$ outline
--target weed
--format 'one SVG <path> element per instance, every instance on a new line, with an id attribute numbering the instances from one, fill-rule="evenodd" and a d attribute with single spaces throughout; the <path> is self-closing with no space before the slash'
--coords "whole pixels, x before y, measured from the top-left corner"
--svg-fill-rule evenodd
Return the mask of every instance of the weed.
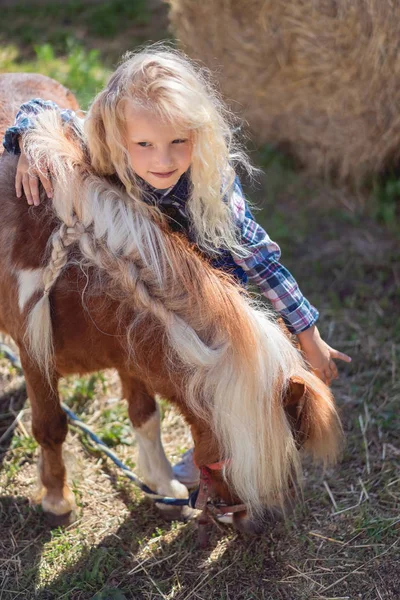
<path id="1" fill-rule="evenodd" d="M 77 377 L 70 377 L 61 384 L 60 388 L 67 404 L 77 411 L 80 412 L 90 401 L 94 400 L 97 393 L 105 393 L 107 388 L 105 378 L 103 372 L 97 372 L 87 376 Z"/>
<path id="2" fill-rule="evenodd" d="M 398 208 L 400 200 L 400 179 L 394 175 L 392 175 L 387 178 L 374 183 L 374 188 L 375 204 L 373 210 L 374 217 L 378 220 L 382 222 L 392 230 L 396 230 L 397 226 Z"/>
<path id="3" fill-rule="evenodd" d="M 131 425 L 128 416 L 125 404 L 121 403 L 113 406 L 102 411 L 102 413 L 96 426 L 96 433 L 107 445 L 114 447 L 120 444 L 132 445 L 133 441 L 133 437 Z"/>
<path id="4" fill-rule="evenodd" d="M 11 449 L 14 451 L 18 450 L 18 453 L 23 455 L 27 457 L 32 457 L 37 449 L 38 445 L 35 439 L 31 436 L 24 436 L 17 434 L 15 434 L 12 439 L 11 445 Z"/>

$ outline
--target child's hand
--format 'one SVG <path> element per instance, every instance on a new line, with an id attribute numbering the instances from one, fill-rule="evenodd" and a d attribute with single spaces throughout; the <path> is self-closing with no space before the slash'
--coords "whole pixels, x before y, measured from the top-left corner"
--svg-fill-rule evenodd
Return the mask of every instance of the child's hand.
<path id="1" fill-rule="evenodd" d="M 338 378 L 338 371 L 335 363 L 333 359 L 343 360 L 345 362 L 351 362 L 351 357 L 332 348 L 322 339 L 316 326 L 315 325 L 298 335 L 300 345 L 305 358 L 310 365 L 314 373 L 322 380 L 329 385 L 332 380 Z"/>
<path id="2" fill-rule="evenodd" d="M 22 187 L 27 199 L 28 204 L 36 206 L 40 204 L 38 180 L 40 180 L 49 198 L 52 198 L 52 188 L 50 180 L 42 173 L 31 167 L 30 166 L 29 161 L 25 153 L 22 150 L 17 167 L 15 184 L 16 194 L 18 198 L 22 196 Z"/>

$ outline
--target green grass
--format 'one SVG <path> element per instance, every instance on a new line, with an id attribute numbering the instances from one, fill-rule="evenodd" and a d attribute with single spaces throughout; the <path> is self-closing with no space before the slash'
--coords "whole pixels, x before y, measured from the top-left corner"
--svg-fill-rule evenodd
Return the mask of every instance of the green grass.
<path id="1" fill-rule="evenodd" d="M 394 174 L 390 174 L 384 177 L 378 179 L 373 183 L 375 202 L 373 208 L 374 217 L 379 221 L 384 223 L 391 231 L 399 233 L 400 225 L 399 219 L 400 211 L 400 179 Z"/>
<path id="2" fill-rule="evenodd" d="M 10 459 L 8 463 L 7 474 L 8 480 L 11 481 L 23 467 L 28 462 L 32 460 L 37 450 L 38 445 L 35 439 L 31 436 L 22 435 L 18 432 L 13 435 L 10 448 L 11 451 L 10 455 Z"/>
<path id="3" fill-rule="evenodd" d="M 66 51 L 69 38 L 75 35 L 77 28 L 81 33 L 81 37 L 98 37 L 108 39 L 112 38 L 125 32 L 134 26 L 139 28 L 149 23 L 150 13 L 146 0 L 135 0 L 129 3 L 122 0 L 109 0 L 105 2 L 88 3 L 76 0 L 59 3 L 55 2 L 31 3 L 19 2 L 7 8 L 7 28 L 3 33 L 3 37 L 12 40 L 22 46 L 27 47 L 45 43 L 49 43 L 53 45 L 56 51 L 62 53 Z"/>
<path id="4" fill-rule="evenodd" d="M 151 39 L 155 41 L 167 38 L 166 5 L 161 6 L 157 13 L 157 30 L 151 20 L 152 14 L 146 0 L 135 0 L 131 2 L 116 0 L 89 3 L 77 0 L 72 0 L 64 3 L 46 2 L 34 3 L 20 2 L 7 7 L 7 17 L 0 26 L 0 72 L 38 72 L 54 78 L 70 89 L 76 94 L 81 106 L 85 110 L 97 92 L 102 89 L 110 73 L 111 68 L 119 61 L 123 53 Z"/>
<path id="5" fill-rule="evenodd" d="M 18 50 L 12 46 L 6 46 L 0 49 L 0 72 L 38 72 L 55 79 L 70 89 L 75 93 L 82 108 L 86 109 L 93 98 L 104 86 L 109 75 L 109 71 L 101 63 L 98 50 L 87 50 L 70 38 L 67 43 L 68 53 L 66 57 L 57 56 L 51 44 L 36 45 L 35 50 L 36 58 L 29 60 L 20 60 Z"/>
<path id="6" fill-rule="evenodd" d="M 90 375 L 78 377 L 70 377 L 61 382 L 61 391 L 67 404 L 75 410 L 80 411 L 86 407 L 88 403 L 94 399 L 98 391 L 105 393 L 107 390 L 106 380 L 103 372 L 97 372 Z"/>
<path id="7" fill-rule="evenodd" d="M 102 413 L 96 425 L 96 433 L 102 440 L 106 444 L 111 447 L 115 447 L 121 444 L 132 445 L 133 441 L 133 435 L 132 430 L 128 416 L 126 404 L 121 402 L 110 408 L 105 409 Z"/>

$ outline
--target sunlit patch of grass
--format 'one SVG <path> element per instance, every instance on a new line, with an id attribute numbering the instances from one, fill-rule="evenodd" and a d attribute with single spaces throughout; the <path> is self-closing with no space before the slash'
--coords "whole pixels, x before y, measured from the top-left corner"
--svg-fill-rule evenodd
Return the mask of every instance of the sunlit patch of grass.
<path id="1" fill-rule="evenodd" d="M 125 403 L 120 403 L 113 406 L 102 411 L 102 413 L 96 425 L 96 433 L 102 440 L 106 444 L 111 447 L 119 446 L 119 444 L 132 445 L 133 441 L 133 434 Z"/>
<path id="2" fill-rule="evenodd" d="M 96 398 L 96 396 L 105 394 L 107 390 L 107 385 L 104 373 L 102 372 L 97 372 L 89 375 L 78 377 L 69 377 L 61 381 L 60 386 L 60 391 L 65 401 L 71 408 L 79 413 L 86 408 L 88 404 Z"/>
<path id="3" fill-rule="evenodd" d="M 66 543 L 55 544 L 51 553 L 46 546 L 40 566 L 41 584 L 39 589 L 45 590 L 60 574 L 60 569 L 70 569 L 69 577 L 58 581 L 52 590 L 59 595 L 66 594 L 68 598 L 74 591 L 84 594 L 88 598 L 87 594 L 94 594 L 103 587 L 112 572 L 119 564 L 123 555 L 122 549 L 114 548 L 111 553 L 109 549 L 101 546 L 89 552 L 84 540 L 73 539 Z M 84 567 L 80 569 L 73 568 L 78 558 L 87 555 Z M 68 556 L 68 561 L 63 560 L 63 556 Z M 107 596 L 107 598 L 118 598 L 118 596 Z M 67 537 L 64 531 L 63 537 Z"/>
<path id="4" fill-rule="evenodd" d="M 85 540 L 85 534 L 78 529 L 73 531 L 66 531 L 60 527 L 50 532 L 50 541 L 44 544 L 39 566 L 38 571 L 37 586 L 39 590 L 50 583 L 63 571 L 74 565 L 82 556 L 87 549 L 87 544 Z"/>
<path id="5" fill-rule="evenodd" d="M 4 46 L 0 51 L 0 72 L 37 72 L 55 79 L 75 93 L 83 109 L 87 108 L 89 103 L 100 89 L 104 86 L 109 74 L 109 70 L 103 67 L 98 50 L 86 50 L 72 38 L 68 38 L 66 45 L 66 57 L 57 56 L 53 47 L 48 43 L 40 45 L 35 45 L 36 58 L 31 60 L 21 60 L 19 52 L 15 46 Z"/>
<path id="6" fill-rule="evenodd" d="M 14 432 L 11 443 L 9 452 L 7 458 L 7 468 L 6 473 L 8 482 L 12 481 L 26 462 L 31 462 L 37 450 L 38 446 L 36 440 L 31 436 L 22 435 L 18 432 Z"/>

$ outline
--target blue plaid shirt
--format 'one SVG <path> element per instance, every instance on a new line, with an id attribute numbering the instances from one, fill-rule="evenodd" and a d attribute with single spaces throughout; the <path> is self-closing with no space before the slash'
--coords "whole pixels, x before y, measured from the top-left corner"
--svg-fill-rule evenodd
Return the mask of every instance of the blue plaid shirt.
<path id="1" fill-rule="evenodd" d="M 317 321 L 319 313 L 302 294 L 296 281 L 289 271 L 279 262 L 281 253 L 279 247 L 255 220 L 246 202 L 239 179 L 236 177 L 230 204 L 240 236 L 241 243 L 249 252 L 248 257 L 240 257 L 223 250 L 215 257 L 211 257 L 211 263 L 216 267 L 231 273 L 244 285 L 248 281 L 256 285 L 264 296 L 271 302 L 273 307 L 282 317 L 289 330 L 295 335 L 309 328 Z M 172 228 L 185 231 L 186 235 L 194 241 L 189 220 L 186 213 L 185 206 L 190 190 L 190 183 L 188 175 L 184 174 L 173 188 L 166 191 L 150 189 L 145 199 L 150 202 L 155 202 L 168 217 Z M 15 124 L 6 131 L 3 144 L 9 153 L 19 154 L 19 136 L 30 127 L 34 126 L 34 116 L 44 109 L 58 109 L 57 105 L 52 102 L 39 99 L 34 99 L 22 105 L 16 117 Z M 62 120 L 66 122 L 75 118 L 75 112 L 63 108 L 60 112 Z"/>

